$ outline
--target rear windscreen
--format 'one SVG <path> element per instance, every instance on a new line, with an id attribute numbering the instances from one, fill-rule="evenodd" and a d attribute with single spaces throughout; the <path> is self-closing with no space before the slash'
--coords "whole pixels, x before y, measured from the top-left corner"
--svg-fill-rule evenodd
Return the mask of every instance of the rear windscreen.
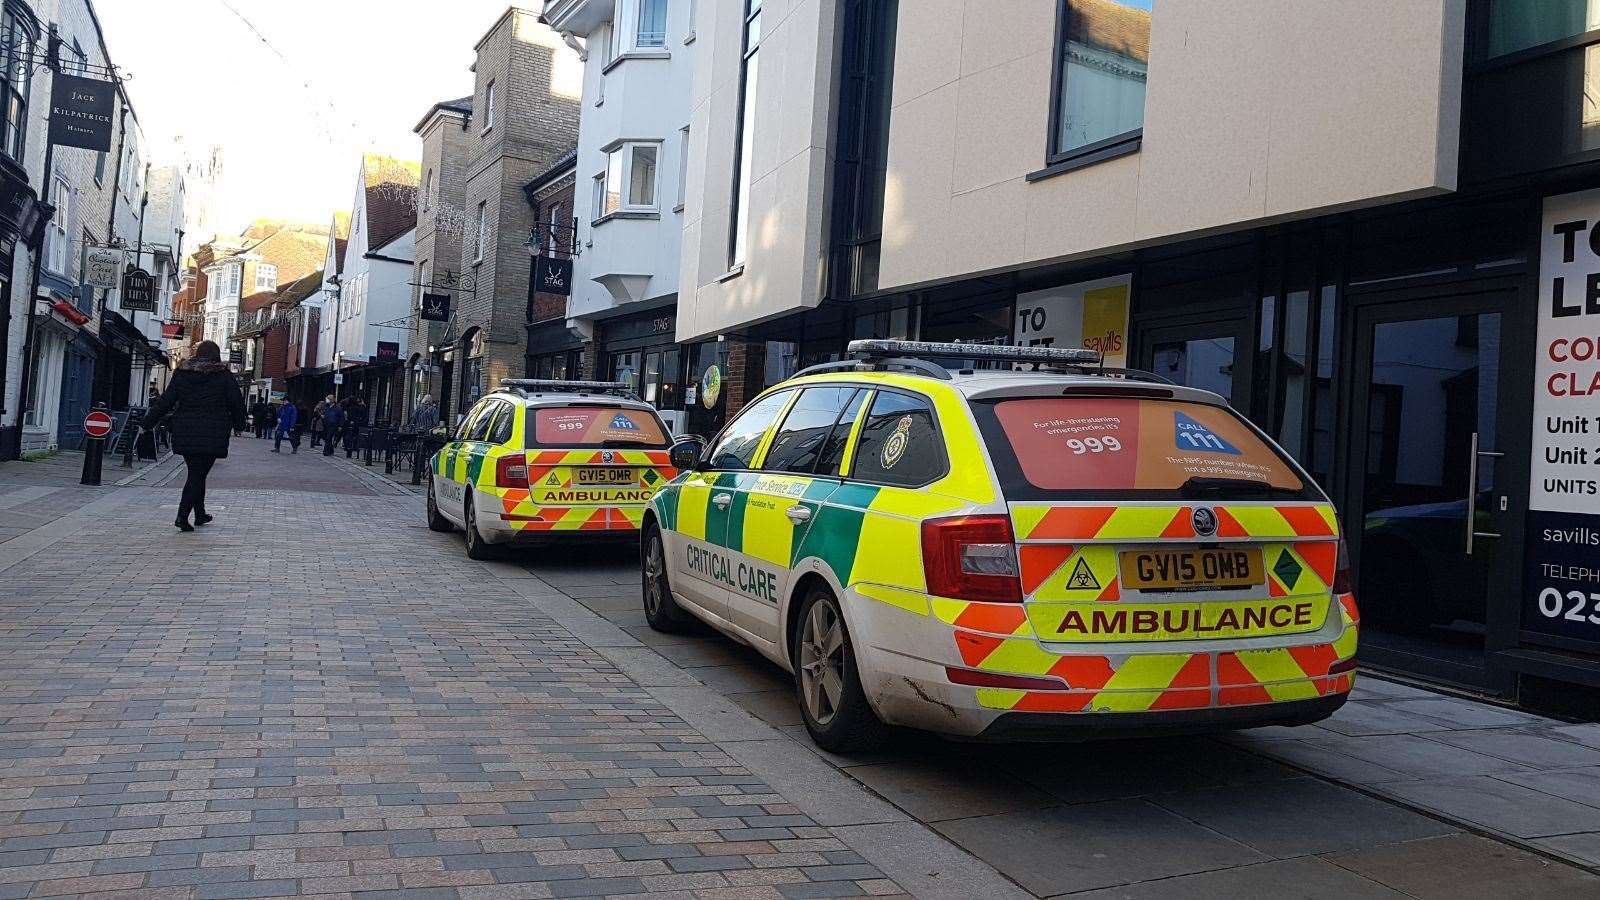
<path id="1" fill-rule="evenodd" d="M 1036 493 L 1069 492 L 1104 495 L 1126 495 L 1129 491 L 1179 495 L 1313 494 L 1294 466 L 1228 408 L 1163 399 L 1108 397 L 1022 398 L 978 405 L 991 453 L 1002 476 Z"/>
<path id="2" fill-rule="evenodd" d="M 533 409 L 532 447 L 584 447 L 662 448 L 668 446 L 668 438 L 660 420 L 654 412 L 648 410 L 583 406 L 545 407 Z"/>

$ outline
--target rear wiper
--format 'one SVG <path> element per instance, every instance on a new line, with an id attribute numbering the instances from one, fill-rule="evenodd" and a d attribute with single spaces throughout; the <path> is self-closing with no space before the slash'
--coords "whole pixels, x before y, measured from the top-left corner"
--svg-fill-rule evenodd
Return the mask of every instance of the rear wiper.
<path id="1" fill-rule="evenodd" d="M 1279 493 L 1296 493 L 1284 488 L 1277 487 L 1265 482 L 1243 479 L 1198 476 L 1187 479 L 1179 488 L 1180 495 L 1186 498 L 1206 497 L 1224 495 L 1259 495 Z"/>

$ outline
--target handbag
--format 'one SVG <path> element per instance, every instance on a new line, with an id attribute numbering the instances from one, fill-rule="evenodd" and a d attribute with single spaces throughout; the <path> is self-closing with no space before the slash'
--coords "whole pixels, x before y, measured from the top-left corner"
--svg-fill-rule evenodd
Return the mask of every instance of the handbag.
<path id="1" fill-rule="evenodd" d="M 157 460 L 157 452 L 155 438 L 153 431 L 141 427 L 135 440 L 135 453 L 140 460 Z"/>

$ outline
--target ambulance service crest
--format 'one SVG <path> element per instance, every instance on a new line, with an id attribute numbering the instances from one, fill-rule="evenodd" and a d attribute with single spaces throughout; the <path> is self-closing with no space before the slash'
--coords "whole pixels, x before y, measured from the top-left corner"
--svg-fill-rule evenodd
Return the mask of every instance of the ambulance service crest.
<path id="1" fill-rule="evenodd" d="M 910 432 L 913 422 L 912 416 L 906 415 L 899 420 L 894 431 L 885 442 L 881 452 L 881 462 L 884 469 L 891 469 L 903 458 L 909 442 Z"/>

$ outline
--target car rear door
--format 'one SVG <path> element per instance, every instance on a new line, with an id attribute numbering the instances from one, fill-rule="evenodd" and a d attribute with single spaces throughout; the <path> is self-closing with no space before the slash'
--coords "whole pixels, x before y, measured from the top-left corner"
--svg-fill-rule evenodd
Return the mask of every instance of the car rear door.
<path id="1" fill-rule="evenodd" d="M 435 457 L 435 479 L 436 503 L 449 517 L 464 524 L 464 505 L 468 486 L 475 484 L 482 464 L 482 441 L 493 415 L 497 401 L 486 397 L 471 408 L 458 427 L 453 440 L 445 445 Z"/>
<path id="2" fill-rule="evenodd" d="M 1027 622 L 1040 645 L 1059 653 L 1141 654 L 1126 673 L 1109 665 L 1073 676 L 1103 691 L 1105 708 L 1181 708 L 1213 705 L 1213 681 L 1224 698 L 1230 688 L 1259 690 L 1266 682 L 1296 682 L 1282 693 L 1318 692 L 1306 678 L 1326 674 L 1329 660 L 1232 652 L 1219 653 L 1214 680 L 1210 652 L 1182 652 L 1185 644 L 1209 650 L 1222 645 L 1242 648 L 1314 643 L 1313 632 L 1338 633 L 1341 618 L 1331 591 L 1339 554 L 1333 507 L 1295 466 L 1226 407 L 1151 398 L 1057 396 L 975 404 L 1007 497 L 1016 543 Z"/>

